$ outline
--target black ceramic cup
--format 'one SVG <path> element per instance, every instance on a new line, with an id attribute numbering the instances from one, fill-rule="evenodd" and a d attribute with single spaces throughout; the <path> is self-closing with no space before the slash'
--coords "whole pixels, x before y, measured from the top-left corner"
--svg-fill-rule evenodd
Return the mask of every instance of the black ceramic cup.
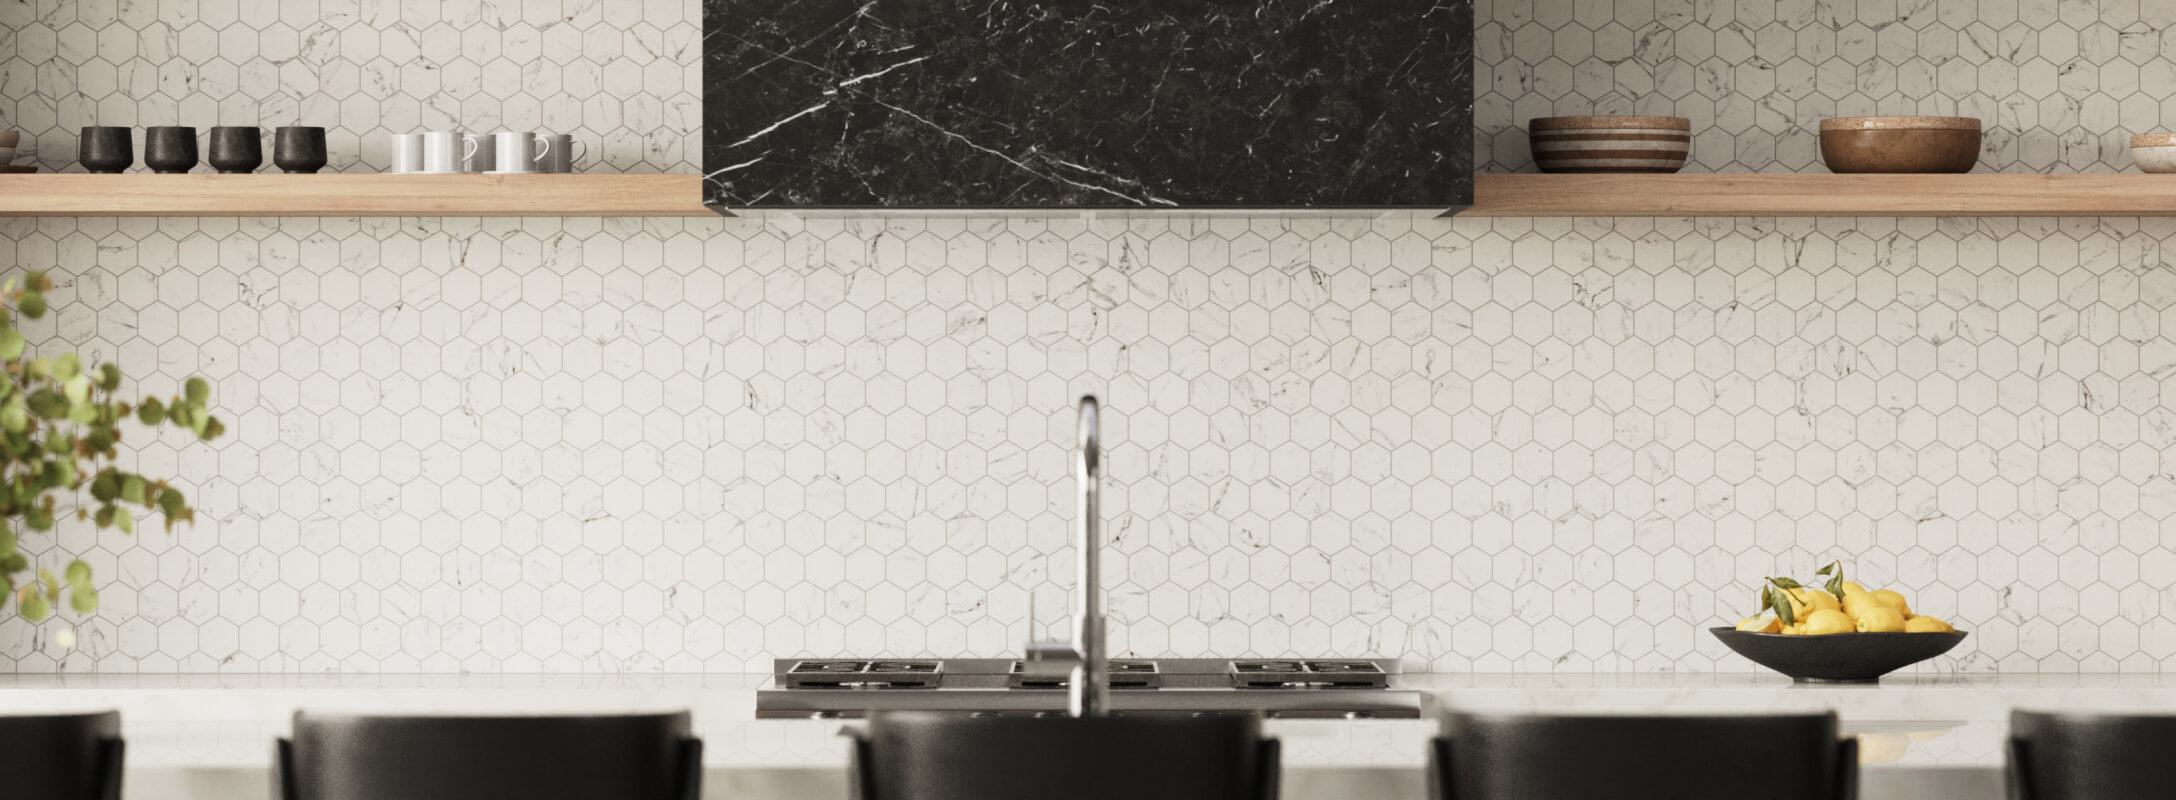
<path id="1" fill-rule="evenodd" d="M 211 128 L 208 162 L 219 172 L 229 174 L 252 172 L 263 164 L 261 132 L 257 127 L 231 127 L 223 126 Z"/>
<path id="2" fill-rule="evenodd" d="M 96 174 L 121 174 L 135 164 L 131 128 L 112 126 L 93 126 L 81 128 L 79 146 L 79 161 L 88 172 Z"/>
<path id="3" fill-rule="evenodd" d="M 280 127 L 276 129 L 274 163 L 284 171 L 290 173 L 315 173 L 327 165 L 326 136 L 324 127 Z"/>
<path id="4" fill-rule="evenodd" d="M 198 133 L 194 127 L 182 126 L 154 126 L 146 129 L 145 146 L 145 164 L 160 174 L 178 174 L 187 172 L 199 163 Z"/>

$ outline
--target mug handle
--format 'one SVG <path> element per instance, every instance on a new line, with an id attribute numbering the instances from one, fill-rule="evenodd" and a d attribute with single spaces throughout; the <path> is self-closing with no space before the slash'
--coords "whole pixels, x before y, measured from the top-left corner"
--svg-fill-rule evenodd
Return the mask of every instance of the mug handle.
<path id="1" fill-rule="evenodd" d="M 464 152 L 460 160 L 465 164 L 471 162 L 480 146 L 481 138 L 477 137 L 470 136 L 461 138 L 464 146 Z"/>
<path id="2" fill-rule="evenodd" d="M 570 157 L 570 172 L 574 165 L 581 160 L 585 160 L 587 156 L 588 146 L 585 139 L 580 142 L 580 155 Z"/>
<path id="3" fill-rule="evenodd" d="M 552 140 L 548 137 L 534 137 L 533 141 L 535 141 L 539 146 L 536 152 L 532 157 L 532 162 L 543 162 L 547 157 L 551 149 Z"/>

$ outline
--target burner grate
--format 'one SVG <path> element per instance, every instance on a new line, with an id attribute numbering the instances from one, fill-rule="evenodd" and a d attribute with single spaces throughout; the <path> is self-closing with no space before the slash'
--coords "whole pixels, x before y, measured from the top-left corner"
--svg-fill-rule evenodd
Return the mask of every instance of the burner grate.
<path id="1" fill-rule="evenodd" d="M 868 668 L 871 662 L 861 661 L 803 661 L 795 664 L 788 670 L 789 674 L 803 674 L 820 673 L 824 674 L 859 673 Z"/>
<path id="2" fill-rule="evenodd" d="M 1154 661 L 1126 660 L 1108 661 L 1108 686 L 1113 689 L 1153 689 L 1161 686 L 1161 672 Z M 1048 690 L 1068 688 L 1070 684 L 1069 675 L 1026 674 L 1026 662 L 1013 661 L 1009 667 L 1008 689 Z"/>
<path id="3" fill-rule="evenodd" d="M 1367 689 L 1388 687 L 1387 675 L 1381 667 L 1370 661 L 1350 660 L 1294 661 L 1282 660 L 1230 661 L 1230 673 L 1235 689 Z"/>
<path id="4" fill-rule="evenodd" d="M 786 689 L 888 689 L 935 688 L 942 676 L 942 662 L 921 660 L 860 661 L 844 660 L 812 660 L 796 662 L 780 677 L 780 682 Z"/>

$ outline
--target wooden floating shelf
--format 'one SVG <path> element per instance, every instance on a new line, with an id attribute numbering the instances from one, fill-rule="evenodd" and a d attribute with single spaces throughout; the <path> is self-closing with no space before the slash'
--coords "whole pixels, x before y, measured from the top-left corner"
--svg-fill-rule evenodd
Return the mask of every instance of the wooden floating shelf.
<path id="1" fill-rule="evenodd" d="M 2176 216 L 2176 175 L 2102 174 L 1835 175 L 1831 174 L 1573 175 L 1553 174 L 1479 174 L 1475 205 L 1460 216 L 1497 217 L 1862 217 L 1949 216 Z M 700 178 L 690 174 L 464 175 L 318 174 L 184 175 L 0 174 L 0 216 L 289 216 L 293 217 L 524 216 L 713 216 L 700 203 Z"/>
<path id="2" fill-rule="evenodd" d="M 1709 217 L 2176 216 L 2176 175 L 2114 174 L 1986 174 L 1938 175 L 1734 174 L 1663 175 L 1477 174 L 1476 203 L 1460 216 L 1503 217 Z"/>
<path id="3" fill-rule="evenodd" d="M 715 216 L 701 205 L 700 177 L 689 174 L 457 175 L 319 174 L 175 174 L 50 174 L 0 175 L 0 216 L 284 216 L 295 217 L 472 216 Z"/>

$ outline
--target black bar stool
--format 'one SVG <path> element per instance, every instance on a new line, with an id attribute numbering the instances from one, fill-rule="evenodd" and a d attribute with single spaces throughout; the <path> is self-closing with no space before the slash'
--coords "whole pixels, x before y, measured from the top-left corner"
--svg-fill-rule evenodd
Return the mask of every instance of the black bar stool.
<path id="1" fill-rule="evenodd" d="M 1439 800 L 1671 800 L 1738 797 L 1766 800 L 1849 800 L 1857 795 L 1857 741 L 1840 738 L 1835 715 L 1619 717 L 1455 714 L 1446 719 L 1445 736 L 1436 740 L 1429 771 L 1432 795 Z"/>
<path id="2" fill-rule="evenodd" d="M 614 716 L 508 717 L 415 717 L 322 715 L 297 712 L 291 738 L 278 740 L 275 790 L 282 800 L 501 800 L 506 797 L 527 800 L 697 800 L 700 791 L 701 741 L 693 737 L 687 713 Z"/>
<path id="3" fill-rule="evenodd" d="M 120 797 L 125 746 L 120 734 L 120 716 L 118 711 L 68 715 L 0 716 L 0 795 L 45 800 L 116 800 Z"/>
<path id="4" fill-rule="evenodd" d="M 2176 796 L 2165 771 L 2176 751 L 2176 716 L 2110 715 L 2013 711 L 2010 722 L 2008 780 L 2013 800 L 2140 800 Z"/>
<path id="5" fill-rule="evenodd" d="M 1207 717 L 981 718 L 930 713 L 893 713 L 873 716 L 864 732 L 856 732 L 852 781 L 858 800 L 1244 800 L 1275 800 L 1280 759 L 1278 741 L 1261 737 L 1259 718 L 1249 715 Z"/>

